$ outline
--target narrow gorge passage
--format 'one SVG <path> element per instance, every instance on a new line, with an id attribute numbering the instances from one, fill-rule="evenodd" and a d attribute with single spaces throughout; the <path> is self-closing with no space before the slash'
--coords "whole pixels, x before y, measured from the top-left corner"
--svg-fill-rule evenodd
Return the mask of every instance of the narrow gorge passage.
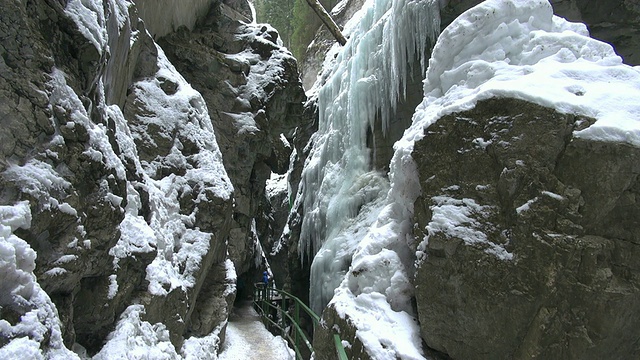
<path id="1" fill-rule="evenodd" d="M 271 334 L 260 321 L 260 317 L 253 308 L 251 301 L 245 301 L 234 308 L 229 318 L 226 333 L 226 340 L 218 360 L 281 360 L 294 359 L 293 353 L 288 347 L 284 339 L 278 336 Z"/>
<path id="2" fill-rule="evenodd" d="M 0 0 L 0 349 L 0 359 L 93 360 L 143 360 L 294 359 L 291 347 L 302 346 L 296 359 L 427 360 L 495 360 L 526 359 L 565 360 L 640 359 L 640 65 L 640 0 L 320 0 L 348 40 L 344 45 L 306 19 L 316 16 L 304 2 L 283 0 Z M 265 270 L 273 287 L 260 288 Z M 271 8 L 278 21 L 261 21 Z M 298 345 L 283 340 L 295 334 Z"/>

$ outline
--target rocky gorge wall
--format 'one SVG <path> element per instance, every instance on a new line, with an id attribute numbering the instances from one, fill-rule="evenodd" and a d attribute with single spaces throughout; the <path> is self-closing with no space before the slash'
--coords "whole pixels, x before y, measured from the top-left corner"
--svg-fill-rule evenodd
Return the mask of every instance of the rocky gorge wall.
<path id="1" fill-rule="evenodd" d="M 4 0 L 0 20 L 0 115 L 3 130 L 0 134 L 0 218 L 2 226 L 0 353 L 9 357 L 28 351 L 50 357 L 74 358 L 69 349 L 107 359 L 127 351 L 132 339 L 149 354 L 204 357 L 216 351 L 224 337 L 224 326 L 236 293 L 237 276 L 249 271 L 262 257 L 254 220 L 262 217 L 265 182 L 272 170 L 281 173 L 287 170 L 289 155 L 285 141 L 301 121 L 303 94 L 293 57 L 277 44 L 277 34 L 273 29 L 234 20 L 249 8 L 245 2 L 196 1 L 193 8 L 181 6 L 171 22 L 150 10 L 158 5 L 139 1 L 141 13 L 135 3 L 124 1 L 33 1 Z"/>
<path id="2" fill-rule="evenodd" d="M 306 101 L 293 57 L 278 45 L 277 33 L 269 26 L 246 23 L 246 2 L 190 1 L 188 9 L 175 2 L 125 1 L 33 1 L 1 0 L 0 35 L 0 356 L 73 358 L 70 348 L 106 359 L 126 352 L 132 342 L 153 356 L 205 356 L 219 350 L 228 313 L 239 287 L 249 287 L 269 259 L 278 285 L 307 300 L 310 260 L 297 252 L 304 203 L 294 203 L 299 184 L 311 137 L 318 127 L 316 103 Z M 416 267 L 415 305 L 426 353 L 461 358 L 491 358 L 497 352 L 511 358 L 560 358 L 637 357 L 637 228 L 637 147 L 570 140 L 571 131 L 592 121 L 511 99 L 481 102 L 476 109 L 443 118 L 415 149 L 423 194 L 415 203 L 415 238 L 421 238 L 433 213 L 431 198 L 463 198 L 472 200 L 444 205 L 489 204 L 486 212 L 471 212 L 475 224 L 513 251 L 524 255 L 514 264 L 499 262 L 482 247 L 463 246 L 460 240 L 437 233 L 423 250 L 428 257 Z M 632 2 L 555 1 L 556 10 L 587 21 L 596 37 L 600 28 L 631 64 L 634 60 L 638 7 Z M 400 105 L 388 137 L 375 126 L 368 136 L 375 168 L 387 172 L 393 143 L 400 137 L 421 97 L 421 79 L 416 65 L 406 102 Z M 351 346 L 348 350 L 353 359 L 370 357 L 358 336 L 358 328 L 329 307 L 316 334 L 316 358 L 334 358 L 332 333 L 335 324 Z M 512 140 L 512 147 L 477 150 L 469 140 L 487 136 L 487 132 Z M 473 2 L 451 1 L 442 9 L 443 26 L 470 6 Z M 272 192 L 264 190 L 272 172 L 286 175 L 288 185 Z M 355 1 L 340 15 L 349 18 L 361 2 Z M 495 334 L 489 342 L 477 333 Z M 473 150 L 461 158 L 459 148 Z M 543 119 L 534 126 L 526 120 Z"/>
<path id="3" fill-rule="evenodd" d="M 572 133 L 592 124 L 594 119 L 568 114 L 520 100 L 516 97 L 495 97 L 478 103 L 472 110 L 444 116 L 424 131 L 424 138 L 416 143 L 412 153 L 420 180 L 421 196 L 414 202 L 413 235 L 415 239 L 429 239 L 425 248 L 414 248 L 420 255 L 412 284 L 415 290 L 415 317 L 419 323 L 424 355 L 436 359 L 522 359 L 526 358 L 563 359 L 635 358 L 639 355 L 637 321 L 638 301 L 637 233 L 640 228 L 637 218 L 638 147 L 629 144 L 593 141 L 574 138 Z M 587 24 L 592 37 L 611 43 L 627 64 L 636 65 L 638 9 L 634 2 L 550 1 L 555 14 Z M 345 313 L 345 303 L 333 303 L 323 312 L 323 321 L 314 338 L 317 359 L 333 359 L 335 349 L 330 343 L 334 332 L 340 333 L 350 358 L 385 358 L 378 349 L 372 350 L 379 342 L 391 358 L 400 358 L 392 335 L 372 340 L 367 333 L 373 326 Z M 441 1 L 442 28 L 463 12 L 482 1 Z M 474 244 L 474 231 L 485 234 L 515 257 L 516 261 L 507 261 L 485 244 Z M 303 72 L 312 78 L 319 65 L 312 54 L 303 64 Z M 452 232 L 438 230 L 437 222 L 461 220 Z M 310 52 L 319 53 L 327 37 L 320 32 Z M 345 284 L 371 269 L 363 268 L 345 275 Z M 389 149 L 395 139 L 375 142 Z M 467 218 L 460 220 L 458 212 L 450 209 L 465 209 Z M 478 139 L 491 139 L 488 147 L 478 143 Z M 455 233 L 466 226 L 472 228 L 469 233 Z M 358 299 L 352 308 L 362 306 L 363 299 Z M 381 323 L 388 317 L 380 314 Z"/>
<path id="4" fill-rule="evenodd" d="M 263 217 L 261 206 L 265 196 L 265 186 L 272 173 L 285 174 L 288 169 L 291 144 L 296 127 L 307 121 L 303 116 L 303 102 L 305 98 L 299 79 L 296 61 L 287 50 L 277 45 L 278 34 L 274 29 L 264 25 L 253 27 L 242 26 L 218 14 L 211 14 L 207 21 L 193 31 L 179 31 L 163 38 L 160 42 L 177 68 L 203 96 L 206 102 L 223 156 L 225 167 L 235 189 L 235 203 L 229 243 L 229 252 L 239 274 L 247 272 L 258 250 L 254 248 L 257 241 L 256 221 Z"/>
<path id="5" fill-rule="evenodd" d="M 429 225 L 429 241 L 416 275 L 416 295 L 422 335 L 427 345 L 454 358 L 494 359 L 555 358 L 574 359 L 633 358 L 639 355 L 636 313 L 640 310 L 637 299 L 639 234 L 637 194 L 640 150 L 630 145 L 572 139 L 572 132 L 589 125 L 593 120 L 565 114 L 517 99 L 497 98 L 478 103 L 475 109 L 443 117 L 416 146 L 414 152 L 423 193 L 416 203 L 416 237 L 423 238 Z M 464 208 L 469 218 L 456 229 L 462 235 L 467 227 L 482 233 L 518 258 L 507 262 L 481 242 L 470 246 L 470 235 L 456 236 L 434 224 L 446 207 Z M 480 138 L 491 139 L 492 145 L 484 149 L 472 141 Z"/>

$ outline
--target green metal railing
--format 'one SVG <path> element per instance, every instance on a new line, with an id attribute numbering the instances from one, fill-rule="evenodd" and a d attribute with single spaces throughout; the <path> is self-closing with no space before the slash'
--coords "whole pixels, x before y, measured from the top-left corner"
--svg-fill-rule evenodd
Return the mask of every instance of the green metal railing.
<path id="1" fill-rule="evenodd" d="M 306 315 L 313 322 L 312 333 L 319 324 L 320 318 L 310 308 L 295 296 L 285 291 L 267 286 L 263 283 L 255 283 L 254 294 L 253 301 L 254 307 L 261 317 L 266 327 L 276 329 L 280 332 L 281 336 L 287 340 L 295 352 L 297 360 L 304 360 L 303 354 L 310 356 L 313 352 L 312 344 L 309 338 L 312 334 L 308 334 L 301 326 L 301 310 L 303 311 L 302 315 Z M 338 334 L 333 335 L 337 355 L 339 360 L 348 360 L 346 353 L 341 340 Z"/>

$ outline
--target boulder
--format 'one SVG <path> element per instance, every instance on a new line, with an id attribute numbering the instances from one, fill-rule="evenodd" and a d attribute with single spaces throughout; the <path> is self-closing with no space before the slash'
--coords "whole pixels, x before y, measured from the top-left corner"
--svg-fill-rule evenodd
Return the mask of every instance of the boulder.
<path id="1" fill-rule="evenodd" d="M 419 260 L 415 281 L 417 306 L 422 337 L 428 346 L 457 359 L 518 359 L 522 358 L 567 359 L 633 358 L 639 356 L 637 321 L 633 314 L 640 311 L 639 294 L 640 268 L 634 258 L 640 255 L 639 208 L 637 204 L 640 149 L 626 144 L 591 141 L 572 137 L 572 133 L 591 124 L 592 119 L 566 114 L 513 98 L 493 98 L 480 102 L 471 110 L 442 117 L 426 131 L 423 139 L 417 142 L 412 155 L 417 165 L 422 193 L 415 203 L 415 237 L 425 240 L 418 250 L 424 254 Z"/>

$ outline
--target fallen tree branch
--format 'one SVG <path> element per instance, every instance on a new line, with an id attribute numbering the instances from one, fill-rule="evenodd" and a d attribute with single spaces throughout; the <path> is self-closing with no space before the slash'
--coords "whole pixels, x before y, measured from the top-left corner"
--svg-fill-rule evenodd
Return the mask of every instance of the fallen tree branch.
<path id="1" fill-rule="evenodd" d="M 314 11 L 322 21 L 338 42 L 343 46 L 346 44 L 346 39 L 338 26 L 333 20 L 330 15 L 319 2 L 318 0 L 306 0 L 309 5 Z"/>

